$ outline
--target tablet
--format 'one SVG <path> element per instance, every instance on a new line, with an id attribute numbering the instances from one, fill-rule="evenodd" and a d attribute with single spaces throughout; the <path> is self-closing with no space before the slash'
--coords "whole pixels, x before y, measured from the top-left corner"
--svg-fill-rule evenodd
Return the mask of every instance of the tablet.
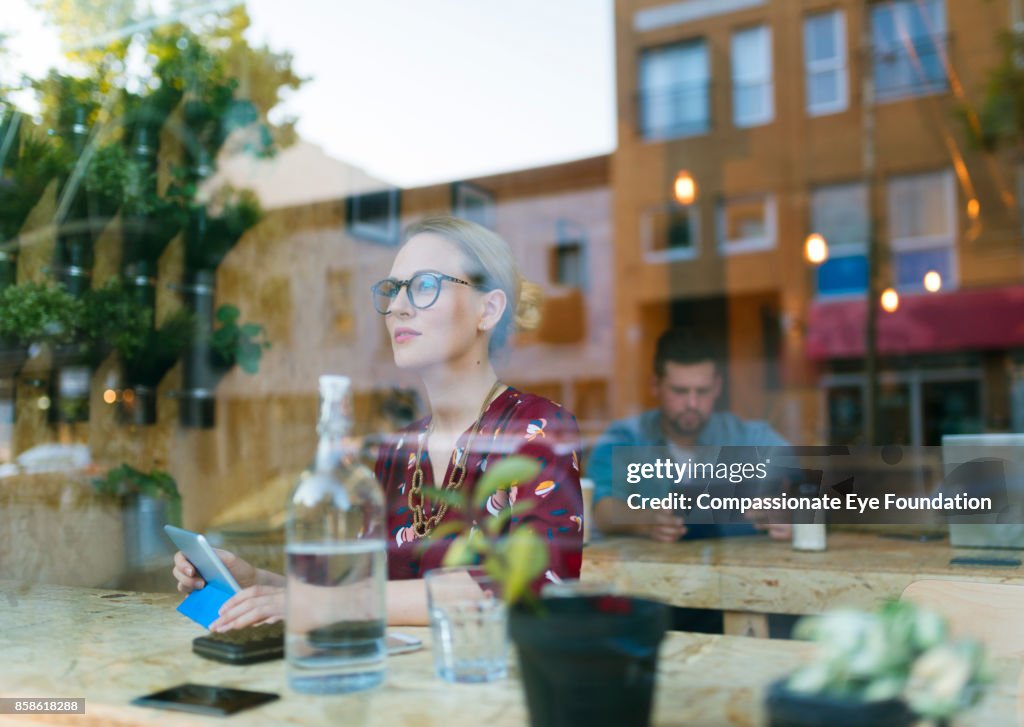
<path id="1" fill-rule="evenodd" d="M 164 530 L 178 548 L 195 567 L 201 577 L 208 583 L 214 584 L 231 593 L 235 593 L 241 590 L 237 582 L 203 535 L 170 525 L 165 525 Z"/>

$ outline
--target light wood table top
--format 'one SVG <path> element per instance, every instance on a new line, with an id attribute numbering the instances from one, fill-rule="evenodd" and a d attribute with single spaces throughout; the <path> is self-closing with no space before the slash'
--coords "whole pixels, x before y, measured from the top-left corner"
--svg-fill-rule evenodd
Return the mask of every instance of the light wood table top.
<path id="1" fill-rule="evenodd" d="M 839 606 L 872 609 L 885 599 L 897 598 L 911 582 L 926 578 L 1024 584 L 1024 567 L 962 566 L 949 565 L 952 557 L 1022 557 L 1021 552 L 952 548 L 947 540 L 922 542 L 857 532 L 829 532 L 827 552 L 795 552 L 788 542 L 771 540 L 765 535 L 687 541 L 667 544 L 640 538 L 612 538 L 589 544 L 584 551 L 583 580 L 615 584 L 625 592 L 652 596 L 679 606 L 743 612 L 797 614 L 817 613 Z"/>
<path id="2" fill-rule="evenodd" d="M 235 723 L 249 725 L 414 725 L 418 727 L 505 726 L 528 724 L 523 692 L 513 667 L 510 678 L 485 685 L 450 685 L 433 675 L 429 629 L 401 629 L 425 640 L 427 650 L 390 658 L 386 686 L 375 691 L 336 697 L 299 696 L 289 691 L 282 660 L 239 668 L 206 660 L 191 653 L 191 639 L 204 631 L 172 610 L 181 598 L 174 594 L 150 594 L 49 586 L 26 587 L 0 580 L 0 622 L 4 624 L 3 657 L 0 661 L 0 696 L 48 698 L 85 697 L 86 715 L 50 716 L 0 715 L 0 724 L 223 725 L 222 719 L 129 706 L 131 698 L 188 681 L 280 693 L 283 699 L 248 712 Z M 810 654 L 810 644 L 671 632 L 661 647 L 654 725 L 755 725 L 763 723 L 762 698 L 767 685 L 799 666 Z M 1020 663 L 1001 662 L 997 682 L 983 702 L 969 713 L 965 724 L 1012 724 L 1014 719 Z"/>

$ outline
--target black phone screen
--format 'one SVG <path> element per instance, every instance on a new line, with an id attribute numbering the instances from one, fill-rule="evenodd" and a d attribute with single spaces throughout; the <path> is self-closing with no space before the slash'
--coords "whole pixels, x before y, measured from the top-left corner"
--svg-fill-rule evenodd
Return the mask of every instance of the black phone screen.
<path id="1" fill-rule="evenodd" d="M 131 704 L 141 706 L 218 716 L 225 716 L 279 699 L 278 694 L 244 690 L 240 689 L 187 683 L 134 699 Z"/>

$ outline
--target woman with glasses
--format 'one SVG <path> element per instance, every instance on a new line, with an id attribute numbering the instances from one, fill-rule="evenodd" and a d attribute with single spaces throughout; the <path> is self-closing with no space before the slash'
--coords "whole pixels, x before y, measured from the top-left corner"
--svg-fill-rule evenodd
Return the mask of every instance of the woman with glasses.
<path id="1" fill-rule="evenodd" d="M 396 365 L 419 375 L 429 400 L 430 414 L 396 435 L 380 452 L 374 470 L 387 496 L 389 622 L 395 624 L 427 624 L 424 572 L 440 566 L 450 540 L 431 537 L 435 528 L 468 517 L 475 525 L 518 502 L 521 516 L 509 519 L 504 531 L 529 526 L 548 544 L 549 562 L 542 580 L 557 582 L 580 577 L 583 509 L 579 478 L 579 432 L 574 416 L 555 402 L 506 386 L 496 374 L 492 360 L 514 331 L 534 328 L 539 320 L 537 287 L 523 280 L 511 250 L 501 237 L 478 224 L 452 217 L 432 217 L 410 226 L 388 277 L 372 286 L 373 304 L 384 319 Z M 253 568 L 230 553 L 220 552 L 244 590 L 230 599 L 212 629 L 224 630 L 281 619 L 284 609 L 282 576 Z M 478 512 L 460 513 L 424 493 L 435 487 L 471 493 L 489 464 L 513 453 L 538 459 L 542 469 L 536 478 L 492 495 Z M 178 553 L 174 573 L 183 592 L 202 586 L 186 560 Z"/>

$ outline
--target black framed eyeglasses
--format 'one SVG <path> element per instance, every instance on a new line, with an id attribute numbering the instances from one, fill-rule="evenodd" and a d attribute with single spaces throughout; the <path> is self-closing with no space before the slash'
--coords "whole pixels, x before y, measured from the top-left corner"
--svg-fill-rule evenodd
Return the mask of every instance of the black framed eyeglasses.
<path id="1" fill-rule="evenodd" d="M 407 280 L 398 280 L 390 278 L 379 281 L 371 287 L 374 306 L 378 313 L 385 315 L 389 314 L 389 308 L 396 297 L 404 286 L 411 305 L 418 309 L 426 309 L 435 304 L 440 294 L 442 282 L 446 281 L 478 289 L 478 284 L 434 271 L 419 271 Z"/>

